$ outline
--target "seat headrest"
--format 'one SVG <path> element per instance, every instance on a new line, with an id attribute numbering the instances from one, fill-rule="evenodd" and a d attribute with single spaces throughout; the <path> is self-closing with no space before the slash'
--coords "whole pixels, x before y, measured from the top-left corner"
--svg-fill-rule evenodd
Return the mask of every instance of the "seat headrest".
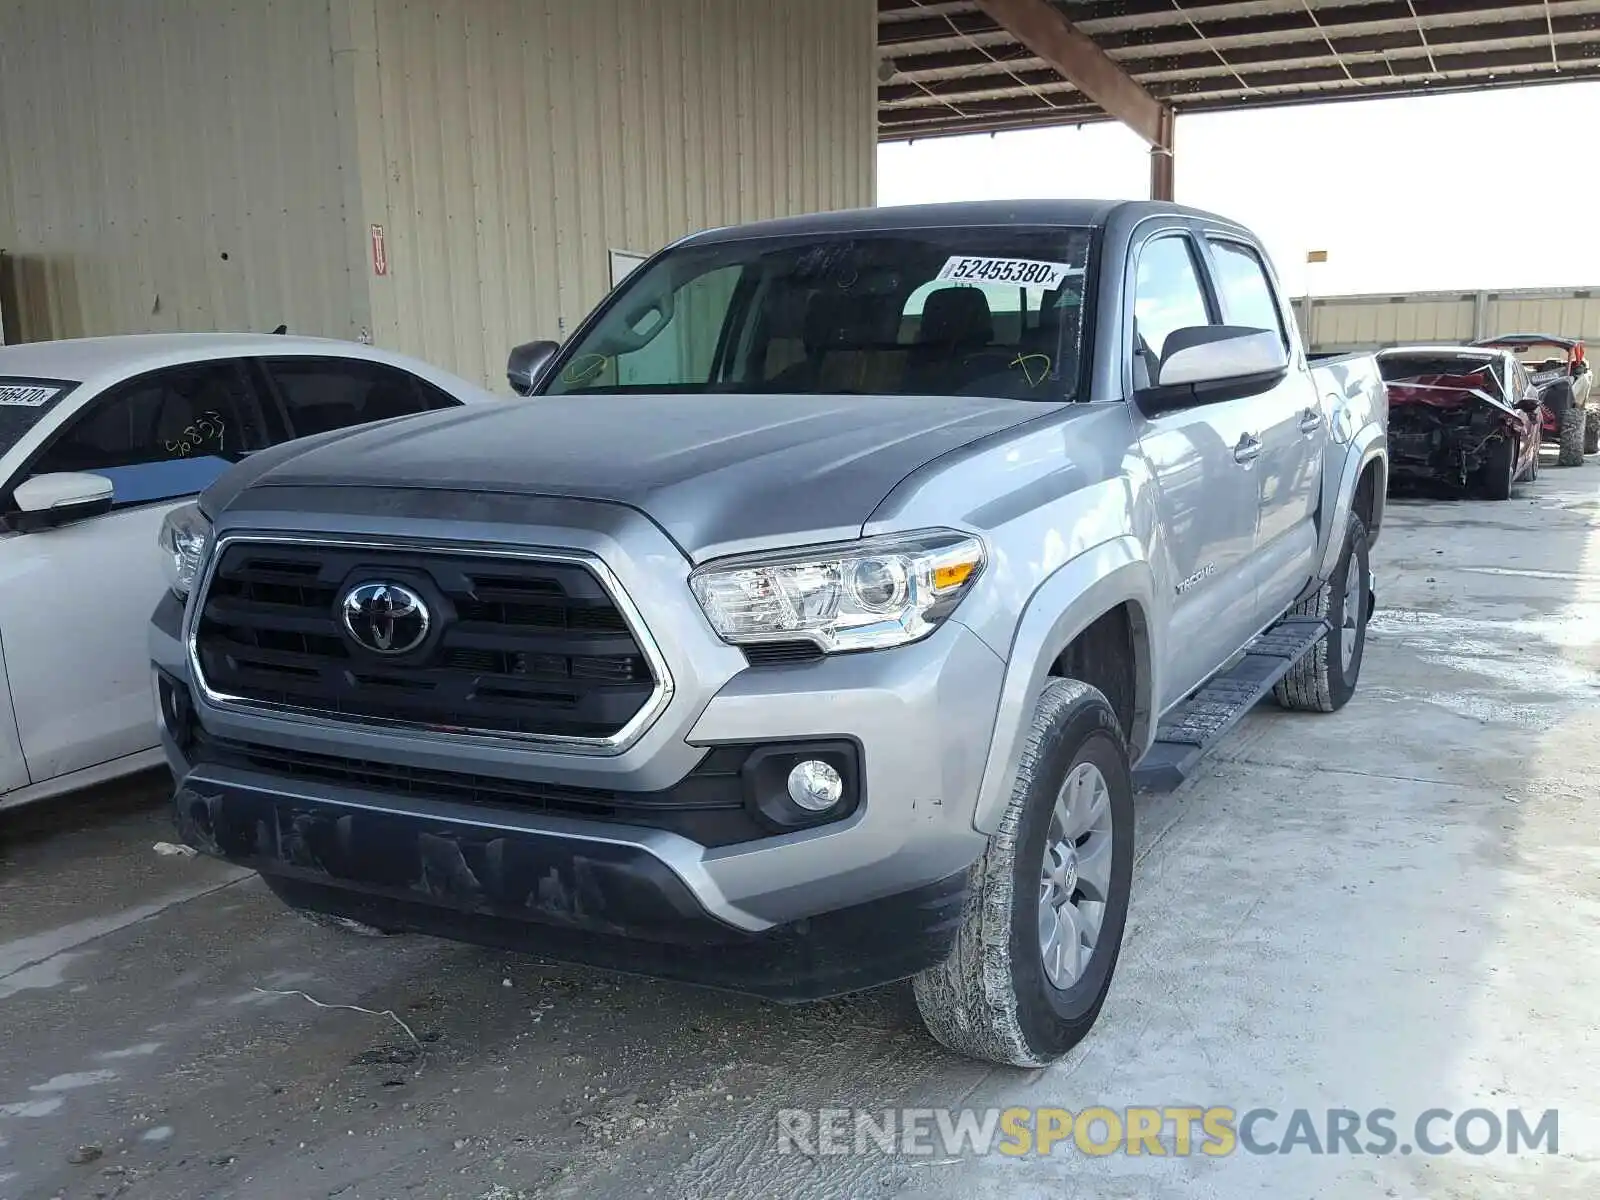
<path id="1" fill-rule="evenodd" d="M 970 287 L 948 287 L 933 291 L 926 297 L 918 337 L 919 342 L 958 346 L 988 345 L 993 339 L 994 331 L 992 314 L 986 297 L 981 289 Z"/>

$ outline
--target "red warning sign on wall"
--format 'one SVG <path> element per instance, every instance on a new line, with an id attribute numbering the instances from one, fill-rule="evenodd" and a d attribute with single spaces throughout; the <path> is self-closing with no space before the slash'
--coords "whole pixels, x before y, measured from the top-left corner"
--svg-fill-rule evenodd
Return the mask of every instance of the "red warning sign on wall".
<path id="1" fill-rule="evenodd" d="M 381 224 L 372 224 L 370 228 L 372 259 L 374 274 L 378 276 L 387 276 L 387 262 L 384 230 Z"/>

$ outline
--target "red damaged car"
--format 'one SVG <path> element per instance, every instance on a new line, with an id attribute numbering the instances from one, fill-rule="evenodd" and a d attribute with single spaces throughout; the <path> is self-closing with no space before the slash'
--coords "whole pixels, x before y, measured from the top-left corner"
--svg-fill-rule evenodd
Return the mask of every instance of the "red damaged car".
<path id="1" fill-rule="evenodd" d="M 1543 421 L 1539 389 L 1515 354 L 1508 349 L 1444 346 L 1387 348 L 1377 356 L 1387 393 L 1389 408 L 1388 438 L 1392 479 L 1424 478 L 1459 487 L 1487 499 L 1508 500 L 1515 482 L 1537 477 Z"/>

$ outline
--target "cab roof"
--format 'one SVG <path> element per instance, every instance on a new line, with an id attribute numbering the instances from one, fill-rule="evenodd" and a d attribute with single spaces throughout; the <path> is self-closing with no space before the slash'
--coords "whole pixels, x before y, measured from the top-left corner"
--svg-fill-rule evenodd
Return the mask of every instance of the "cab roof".
<path id="1" fill-rule="evenodd" d="M 1087 199 L 1020 199 L 975 201 L 849 209 L 774 219 L 704 231 L 684 238 L 677 245 L 709 244 L 754 238 L 857 233 L 919 228 L 984 227 L 1009 225 L 1103 227 L 1116 216 L 1152 216 L 1165 214 L 1202 219 L 1232 226 L 1237 223 L 1212 213 L 1166 202 Z"/>

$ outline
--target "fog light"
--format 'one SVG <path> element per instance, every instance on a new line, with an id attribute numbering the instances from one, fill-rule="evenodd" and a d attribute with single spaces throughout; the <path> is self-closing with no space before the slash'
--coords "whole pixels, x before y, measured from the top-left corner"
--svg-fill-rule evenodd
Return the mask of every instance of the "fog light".
<path id="1" fill-rule="evenodd" d="M 788 796 L 797 806 L 810 812 L 823 812 L 837 804 L 843 795 L 843 783 L 840 773 L 832 766 L 822 760 L 808 759 L 799 763 L 790 771 L 787 781 Z"/>

